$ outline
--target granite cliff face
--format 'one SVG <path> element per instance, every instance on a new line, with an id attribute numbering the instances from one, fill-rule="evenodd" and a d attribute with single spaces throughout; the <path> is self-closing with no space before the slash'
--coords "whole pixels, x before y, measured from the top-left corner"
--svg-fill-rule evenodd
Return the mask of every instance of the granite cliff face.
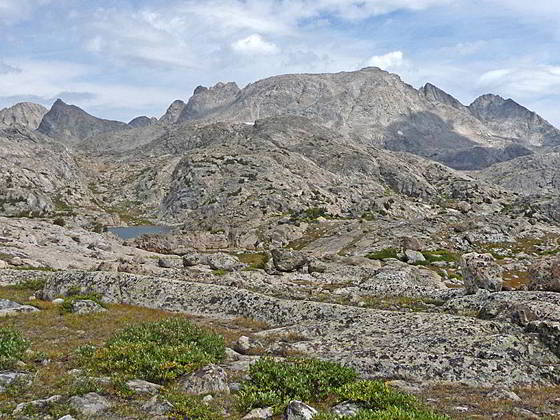
<path id="1" fill-rule="evenodd" d="M 101 119 L 95 117 L 87 113 L 81 109 L 73 105 L 69 105 L 58 99 L 44 116 L 38 128 L 39 132 L 57 140 L 71 144 L 87 138 L 91 136 L 105 132 L 113 132 L 130 128 L 127 124 L 120 122 Z"/>
<path id="2" fill-rule="evenodd" d="M 44 116 L 48 111 L 46 108 L 41 105 L 28 102 L 19 103 L 10 107 L 0 110 L 0 124 L 11 125 L 18 124 L 32 130 L 37 129 Z"/>

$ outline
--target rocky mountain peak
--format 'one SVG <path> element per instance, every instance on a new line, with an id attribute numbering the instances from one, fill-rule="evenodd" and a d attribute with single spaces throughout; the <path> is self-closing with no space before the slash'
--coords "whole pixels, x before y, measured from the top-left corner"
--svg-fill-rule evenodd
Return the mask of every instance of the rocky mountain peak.
<path id="1" fill-rule="evenodd" d="M 180 100 L 174 100 L 168 108 L 165 114 L 161 117 L 159 121 L 165 123 L 175 123 L 178 119 L 186 105 L 184 101 Z"/>
<path id="2" fill-rule="evenodd" d="M 157 118 L 150 118 L 146 116 L 140 116 L 131 120 L 128 124 L 129 126 L 134 128 L 143 127 L 149 126 L 156 123 L 158 121 Z"/>
<path id="3" fill-rule="evenodd" d="M 486 94 L 479 97 L 468 106 L 469 110 L 479 119 L 503 137 L 518 138 L 526 145 L 535 147 L 560 145 L 560 131 L 553 126 L 534 112 L 524 107 L 516 102 L 512 99 L 505 99 L 498 95 L 490 94 Z"/>
<path id="4" fill-rule="evenodd" d="M 210 88 L 199 86 L 194 90 L 193 95 L 189 100 L 187 104 L 182 111 L 178 121 L 186 121 L 200 118 L 210 113 L 232 104 L 236 99 L 241 90 L 235 82 L 220 82 Z"/>
<path id="5" fill-rule="evenodd" d="M 464 108 L 464 105 L 452 96 L 436 86 L 430 83 L 426 83 L 424 86 L 419 89 L 420 93 L 428 100 L 435 103 L 441 103 L 460 109 Z"/>
<path id="6" fill-rule="evenodd" d="M 43 117 L 48 111 L 48 109 L 41 105 L 29 102 L 22 102 L 7 108 L 0 110 L 0 123 L 7 125 L 11 125 L 18 124 L 32 130 L 37 129 Z"/>
<path id="7" fill-rule="evenodd" d="M 94 117 L 75 105 L 70 105 L 58 98 L 49 111 L 44 116 L 38 128 L 38 131 L 60 141 L 73 143 L 91 136 L 105 132 L 116 131 L 128 128 L 130 127 L 122 122 L 107 120 Z"/>

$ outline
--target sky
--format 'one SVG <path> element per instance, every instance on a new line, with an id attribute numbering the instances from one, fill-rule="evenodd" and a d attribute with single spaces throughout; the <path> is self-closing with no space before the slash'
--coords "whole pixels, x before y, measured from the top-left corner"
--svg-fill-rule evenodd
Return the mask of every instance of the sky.
<path id="1" fill-rule="evenodd" d="M 241 86 L 277 74 L 351 71 L 372 65 L 400 75 L 404 81 L 418 88 L 429 81 L 469 105 L 480 94 L 493 93 L 516 100 L 560 128 L 560 7 L 555 0 L 170 0 L 0 0 L 0 108 L 25 100 L 49 106 L 59 97 L 99 117 L 128 121 L 138 115 L 161 116 L 174 99 L 187 100 L 198 85 L 211 86 L 221 81 L 235 81 Z"/>

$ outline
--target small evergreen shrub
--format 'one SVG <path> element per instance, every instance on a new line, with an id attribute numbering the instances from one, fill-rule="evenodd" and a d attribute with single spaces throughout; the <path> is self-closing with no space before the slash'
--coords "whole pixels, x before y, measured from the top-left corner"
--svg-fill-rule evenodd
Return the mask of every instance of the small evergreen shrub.
<path id="1" fill-rule="evenodd" d="M 219 362 L 225 358 L 225 345 L 223 337 L 199 327 L 184 319 L 174 318 L 156 322 L 145 323 L 128 327 L 114 335 L 103 347 L 95 349 L 84 347 L 80 349 L 80 353 L 87 364 L 95 371 L 107 374 L 119 374 L 158 383 L 165 383 L 208 364 Z"/>
<path id="2" fill-rule="evenodd" d="M 21 359 L 25 351 L 29 348 L 29 343 L 21 336 L 20 332 L 12 328 L 4 327 L 0 329 L 0 369 L 8 369 L 16 362 Z"/>
<path id="3" fill-rule="evenodd" d="M 294 358 L 282 362 L 278 362 L 270 358 L 262 358 L 250 367 L 250 379 L 244 383 L 238 395 L 240 408 L 245 411 L 255 408 L 273 406 L 277 408 L 286 404 L 291 400 L 296 399 L 310 402 L 322 400 L 341 386 L 356 380 L 358 374 L 352 369 L 333 362 Z"/>

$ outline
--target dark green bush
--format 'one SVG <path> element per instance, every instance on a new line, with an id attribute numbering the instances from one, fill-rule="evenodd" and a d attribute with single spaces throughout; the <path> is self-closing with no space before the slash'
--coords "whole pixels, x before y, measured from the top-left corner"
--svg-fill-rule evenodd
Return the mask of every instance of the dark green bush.
<path id="1" fill-rule="evenodd" d="M 341 386 L 356 380 L 357 374 L 353 369 L 331 362 L 307 359 L 290 359 L 282 362 L 278 362 L 270 358 L 263 358 L 250 367 L 250 379 L 243 386 L 239 393 L 239 405 L 241 409 L 247 411 L 253 408 L 272 406 L 279 407 L 294 399 L 311 402 L 318 401 L 325 398 L 336 389 Z"/>
<path id="2" fill-rule="evenodd" d="M 29 343 L 21 336 L 20 332 L 12 328 L 5 327 L 0 329 L 0 369 L 6 369 L 11 367 L 16 362 L 21 359 L 24 353 L 29 348 Z"/>
<path id="3" fill-rule="evenodd" d="M 174 318 L 160 321 L 131 326 L 115 334 L 104 346 L 93 351 L 89 348 L 81 351 L 82 356 L 93 369 L 102 373 L 127 375 L 158 383 L 164 383 L 208 364 L 221 361 L 225 355 L 225 346 L 223 337 L 194 325 L 185 319 Z"/>

